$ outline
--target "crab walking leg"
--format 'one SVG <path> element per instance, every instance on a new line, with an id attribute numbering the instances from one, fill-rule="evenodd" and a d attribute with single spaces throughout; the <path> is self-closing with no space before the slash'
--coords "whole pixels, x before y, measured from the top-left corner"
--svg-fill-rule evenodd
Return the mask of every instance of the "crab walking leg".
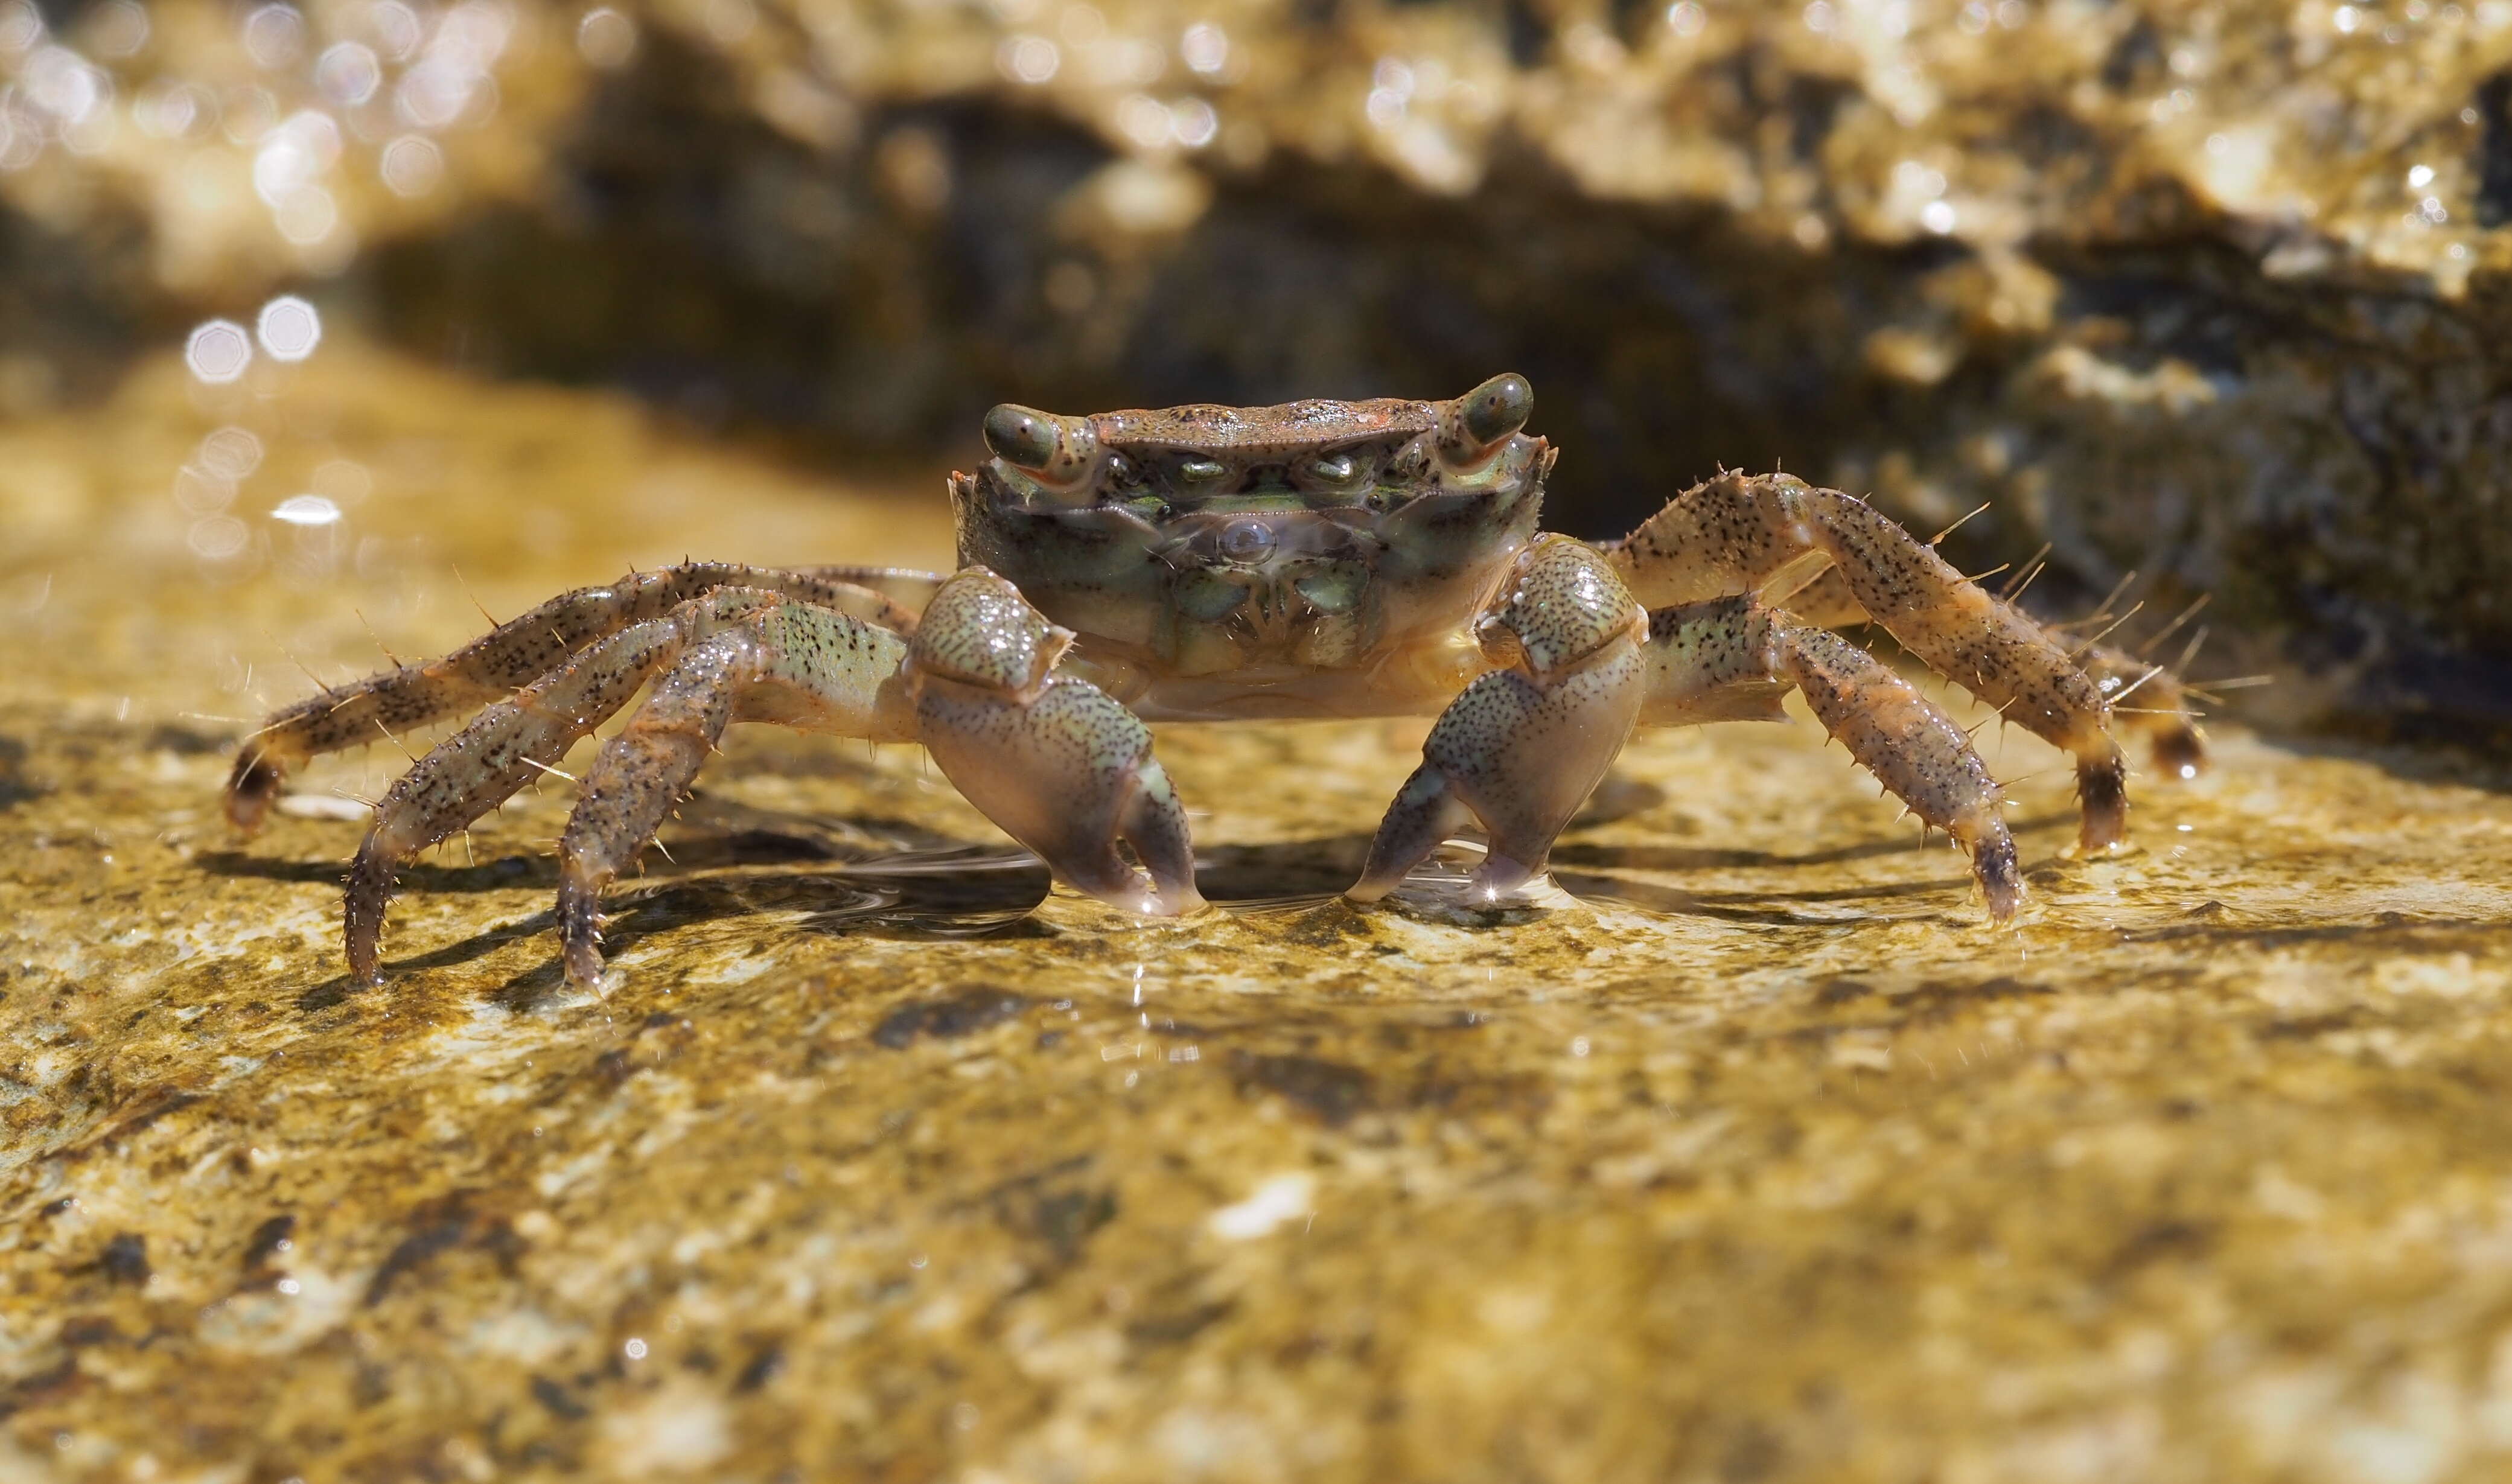
<path id="1" fill-rule="evenodd" d="M 2126 838 L 2125 761 L 2108 730 L 2109 705 L 2098 683 L 2043 627 L 1970 581 L 1904 528 L 1857 498 L 1781 475 L 1755 477 L 1728 474 L 1687 490 L 1610 551 L 1615 565 L 1642 602 L 1657 607 L 1753 591 L 1808 552 L 1829 558 L 1850 600 L 1930 667 L 2076 758 L 2083 844 L 2090 849 L 2107 846 Z"/>
<path id="2" fill-rule="evenodd" d="M 362 982 L 377 982 L 380 929 L 399 868 L 417 852 L 449 839 L 556 763 L 574 742 L 608 720 L 687 644 L 778 600 L 771 594 L 730 588 L 688 603 L 669 613 L 620 630 L 506 700 L 491 705 L 468 725 L 434 748 L 390 788 L 350 868 L 344 903 L 344 944 L 352 974 Z"/>
<path id="3" fill-rule="evenodd" d="M 1741 596 L 1652 611 L 1649 620 L 1650 685 L 1642 724 L 1680 724 L 1726 720 L 1784 719 L 1779 703 L 1787 688 L 1799 688 L 1829 734 L 1925 824 L 1943 831 L 1968 853 L 1994 919 L 2009 918 L 2023 896 L 2015 846 L 1999 812 L 2004 795 L 1963 730 L 1890 668 L 1849 641 Z"/>
<path id="4" fill-rule="evenodd" d="M 1758 613 L 1742 621 L 1769 627 L 1777 674 L 1795 684 L 1831 736 L 1925 824 L 1943 830 L 1968 854 L 1993 920 L 2010 919 L 2024 895 L 2016 847 L 1999 811 L 2004 796 L 1964 730 L 1891 669 L 1845 639 L 1819 629 L 1783 626 Z"/>
<path id="5" fill-rule="evenodd" d="M 1424 762 L 1401 788 L 1376 833 L 1362 874 L 1346 897 L 1363 903 L 1380 900 L 1470 815 L 1484 827 L 1490 847 L 1468 889 L 1491 901 L 1514 891 L 1544 871 L 1554 839 L 1601 779 L 1635 724 L 1647 687 L 1646 616 L 1600 553 L 1567 537 L 1547 535 L 1528 548 L 1476 631 L 1487 656 L 1502 667 L 1477 678 L 1443 711 L 1424 745 Z"/>
<path id="6" fill-rule="evenodd" d="M 482 706 L 532 683 L 589 644 L 668 612 L 678 605 L 718 589 L 742 588 L 778 593 L 901 630 L 913 627 L 913 612 L 883 594 L 846 577 L 812 571 L 783 571 L 729 564 L 690 563 L 564 594 L 441 658 L 375 675 L 276 712 L 239 750 L 226 790 L 225 808 L 231 824 L 248 833 L 258 828 L 288 774 L 315 755 L 369 743 Z"/>
<path id="7" fill-rule="evenodd" d="M 1853 643 L 1739 596 L 1650 612 L 1648 642 L 1649 686 L 1642 724 L 1681 724 L 1727 720 L 1785 719 L 1778 703 L 1788 688 L 1798 688 L 1830 735 L 1913 813 L 1966 849 L 1994 920 L 2009 919 L 2023 895 L 2015 844 L 2000 815 L 2004 795 L 1961 727 L 1891 669 Z"/>
<path id="8" fill-rule="evenodd" d="M 1051 673 L 1074 635 L 1049 623 L 1007 582 L 979 566 L 957 573 L 928 604 L 910 646 L 919 734 L 934 761 L 964 797 L 1014 839 L 1042 858 L 1061 880 L 1102 901 L 1148 916 L 1181 916 L 1200 909 L 1185 810 L 1152 751 L 1150 729 L 1120 704 L 1085 681 Z M 1126 862 L 1117 848 L 1119 839 L 1132 847 L 1141 869 Z"/>
<path id="9" fill-rule="evenodd" d="M 600 898 L 604 887 L 634 860 L 691 783 L 730 721 L 766 722 L 880 742 L 916 740 L 916 721 L 902 668 L 908 645 L 899 636 L 841 613 L 802 604 L 781 603 L 690 645 L 656 684 L 621 733 L 605 744 L 584 784 L 560 846 L 562 864 L 557 912 L 566 974 L 577 986 L 594 987 L 602 973 Z"/>
<path id="10" fill-rule="evenodd" d="M 2114 701 L 2133 700 L 2134 706 L 2115 706 L 2113 722 L 2123 730 L 2145 737 L 2153 766 L 2166 775 L 2181 779 L 2195 778 L 2207 766 L 2207 739 L 2189 704 L 2186 684 L 2169 668 L 2098 643 L 2086 648 L 2083 664 L 2106 697 Z"/>
<path id="11" fill-rule="evenodd" d="M 2134 691 L 2135 707 L 2113 707 L 2111 723 L 2116 730 L 2145 737 L 2154 768 L 2178 779 L 2193 778 L 2206 767 L 2206 737 L 2189 703 L 2184 683 L 2172 670 L 2103 644 L 2087 644 L 2047 624 L 2038 625 L 2053 643 L 2074 655 L 2105 698 L 2116 703 Z M 1764 592 L 1764 600 L 1815 627 L 1838 629 L 1870 621 L 1870 616 L 1857 602 L 1839 568 L 1826 565 L 1819 574 L 1784 593 Z M 2027 623 L 2037 622 L 2001 598 L 1998 605 Z"/>

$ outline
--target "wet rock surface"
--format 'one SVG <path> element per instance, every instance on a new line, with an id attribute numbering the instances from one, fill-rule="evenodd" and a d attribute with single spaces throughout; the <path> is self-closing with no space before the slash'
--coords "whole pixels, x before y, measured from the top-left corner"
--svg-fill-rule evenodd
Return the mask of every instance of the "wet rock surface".
<path id="1" fill-rule="evenodd" d="M 1149 927 L 1060 897 L 907 750 L 739 731 L 644 875 L 615 892 L 617 983 L 602 998 L 564 988 L 548 918 L 565 782 L 530 793 L 408 875 L 375 991 L 341 977 L 335 879 L 396 748 L 314 771 L 259 840 L 231 840 L 215 801 L 240 719 L 397 653 L 438 650 L 555 589 L 681 556 L 931 562 L 948 551 L 936 472 L 912 503 L 684 441 L 610 400 L 464 382 L 338 341 L 298 372 L 211 394 L 155 366 L 98 410 L 0 429 L 0 1471 L 27 1478 L 1876 1479 L 2436 1480 L 2489 1474 L 2512 1448 L 2511 798 L 2469 758 L 2220 740 L 2220 768 L 2189 786 L 2138 778 L 2135 851 L 2075 862 L 2064 763 L 2020 733 L 2001 746 L 2033 897 L 2014 931 L 1987 930 L 1957 857 L 1921 845 L 1808 722 L 1647 735 L 1560 848 L 1561 908 L 1464 914 L 1420 894 L 1370 914 L 1335 902 L 1412 751 L 1377 725 L 1167 730 L 1160 752 L 1197 816 L 1211 914 Z M 312 490 L 340 518 L 294 525 L 263 512 Z M 219 459 L 228 503 L 170 484 Z"/>

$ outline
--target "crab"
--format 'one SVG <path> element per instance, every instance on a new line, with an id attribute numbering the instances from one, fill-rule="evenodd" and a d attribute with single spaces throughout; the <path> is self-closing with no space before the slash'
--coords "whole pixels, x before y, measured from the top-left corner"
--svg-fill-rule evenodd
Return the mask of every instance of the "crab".
<path id="1" fill-rule="evenodd" d="M 591 765 L 559 846 L 558 935 L 569 980 L 600 985 L 604 888 L 636 860 L 732 722 L 767 722 L 878 742 L 919 742 L 961 794 L 1074 889 L 1137 914 L 1174 917 L 1201 910 L 1185 807 L 1155 754 L 1151 723 L 1302 718 L 1432 717 L 1422 760 L 1385 812 L 1349 899 L 1376 903 L 1453 834 L 1477 825 L 1488 845 L 1467 890 L 1485 902 L 1522 895 L 1635 727 L 1778 718 L 1789 689 L 1887 792 L 1966 853 L 1990 920 L 2008 921 L 2026 894 L 1998 784 L 1963 728 L 1890 666 L 1833 631 L 1871 620 L 1920 662 L 2075 759 L 2083 850 L 2123 842 L 2129 810 L 2112 697 L 2151 683 L 2147 704 L 2118 722 L 2148 730 L 2167 772 L 2194 772 L 2204 746 L 2169 673 L 2099 646 L 2078 645 L 1970 580 L 1867 502 L 1786 476 L 1723 473 L 1677 495 L 1625 539 L 1591 544 L 1538 527 L 1553 449 L 1524 431 L 1534 400 L 1526 378 L 1503 373 L 1452 401 L 1305 401 L 1252 410 L 1205 405 L 1070 417 L 1001 405 L 982 423 L 990 460 L 950 478 L 961 566 L 951 575 L 861 566 L 779 568 L 694 562 L 564 594 L 442 658 L 382 673 L 278 712 L 241 746 L 225 793 L 227 817 L 250 834 L 292 772 L 316 755 L 477 711 L 391 786 L 347 873 L 343 944 L 357 979 L 378 980 L 380 929 L 400 866 L 486 814 L 644 694 Z"/>

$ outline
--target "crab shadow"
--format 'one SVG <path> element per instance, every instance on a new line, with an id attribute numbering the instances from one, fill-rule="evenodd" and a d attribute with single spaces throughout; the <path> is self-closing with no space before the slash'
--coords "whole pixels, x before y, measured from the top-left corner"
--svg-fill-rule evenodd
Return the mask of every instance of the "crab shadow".
<path id="1" fill-rule="evenodd" d="M 615 888 L 608 903 L 605 955 L 617 959 L 648 939 L 705 924 L 765 916 L 785 919 L 784 931 L 822 936 L 934 941 L 1051 936 L 1035 915 L 1051 887 L 1047 868 L 1024 850 L 966 841 L 893 821 L 828 821 L 744 810 L 679 838 L 644 879 Z M 1553 854 L 1554 880 L 1578 898 L 1663 915 L 1784 926 L 1824 919 L 1806 909 L 1904 902 L 1962 889 L 1967 876 L 1803 889 L 1694 890 L 1642 877 L 1744 869 L 1786 870 L 1918 852 L 1920 842 L 1904 839 L 1796 853 L 1565 841 Z M 1197 852 L 1197 884 L 1213 905 L 1242 916 L 1322 908 L 1337 901 L 1363 868 L 1372 836 L 1355 833 L 1281 842 L 1215 845 Z M 511 855 L 461 866 L 413 862 L 403 873 L 403 894 L 487 892 L 556 887 L 556 863 L 548 857 Z M 478 961 L 518 941 L 555 933 L 555 913 L 544 909 L 387 964 L 388 976 L 455 968 Z M 1474 859 L 1452 849 L 1427 864 L 1392 906 L 1468 926 L 1523 916 L 1457 914 L 1449 909 Z M 303 883 L 337 883 L 342 870 L 332 863 L 263 858 L 227 850 L 198 857 L 202 868 L 216 875 Z M 490 997 L 518 1011 L 546 1006 L 567 994 L 560 962 L 555 952 L 492 991 Z M 1606 794 L 1573 828 L 1609 824 L 1652 805 L 1656 790 L 1642 786 L 1623 795 Z M 296 1006 L 309 1014 L 338 1005 L 367 988 L 343 973 L 305 990 Z M 2065 822 L 2055 815 L 2017 822 L 2017 833 Z"/>

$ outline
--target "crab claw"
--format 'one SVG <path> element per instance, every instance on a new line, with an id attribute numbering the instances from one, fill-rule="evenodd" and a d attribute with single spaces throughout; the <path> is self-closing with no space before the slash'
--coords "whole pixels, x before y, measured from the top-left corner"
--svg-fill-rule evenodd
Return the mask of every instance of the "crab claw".
<path id="1" fill-rule="evenodd" d="M 1051 673 L 1073 635 L 1045 621 L 1006 581 L 980 566 L 953 576 L 927 606 L 911 648 L 921 739 L 952 784 L 992 821 L 1044 860 L 1060 880 L 1104 902 L 1147 916 L 1177 916 L 1200 910 L 1185 810 L 1152 751 L 1150 729 L 1121 705 L 1087 682 Z M 1119 840 L 1131 846 L 1141 867 L 1128 863 L 1118 849 Z"/>
<path id="2" fill-rule="evenodd" d="M 1470 815 L 1489 833 L 1489 852 L 1468 888 L 1486 901 L 1510 895 L 1544 872 L 1554 840 L 1601 779 L 1634 726 L 1647 685 L 1646 615 L 1599 554 L 1566 537 L 1546 537 L 1530 548 L 1476 631 L 1488 657 L 1504 666 L 1475 680 L 1440 716 L 1424 747 L 1424 762 L 1403 786 L 1379 828 L 1360 879 L 1345 895 L 1358 903 L 1380 900 Z"/>

